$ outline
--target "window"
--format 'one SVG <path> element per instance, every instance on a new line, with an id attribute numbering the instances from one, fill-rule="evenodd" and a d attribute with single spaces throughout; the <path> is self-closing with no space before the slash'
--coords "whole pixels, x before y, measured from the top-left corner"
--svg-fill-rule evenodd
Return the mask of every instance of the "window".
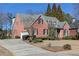
<path id="1" fill-rule="evenodd" d="M 48 19 L 46 22 L 48 23 Z"/>
<path id="2" fill-rule="evenodd" d="M 43 34 L 46 35 L 48 34 L 48 30 L 47 29 L 43 29 Z"/>
<path id="3" fill-rule="evenodd" d="M 33 35 L 38 35 L 38 30 L 36 29 L 33 30 Z"/>
<path id="4" fill-rule="evenodd" d="M 68 36 L 68 32 L 65 28 L 64 33 L 64 37 L 67 37 Z"/>
<path id="5" fill-rule="evenodd" d="M 43 24 L 43 19 L 41 18 L 38 19 L 38 24 Z"/>
<path id="6" fill-rule="evenodd" d="M 43 18 L 42 20 L 42 25 L 43 23 Z"/>

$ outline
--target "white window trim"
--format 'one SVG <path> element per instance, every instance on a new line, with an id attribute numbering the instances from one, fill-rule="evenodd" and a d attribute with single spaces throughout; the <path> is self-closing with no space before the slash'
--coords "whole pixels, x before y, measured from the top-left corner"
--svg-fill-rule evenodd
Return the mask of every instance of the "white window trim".
<path id="1" fill-rule="evenodd" d="M 48 29 L 43 29 L 43 33 L 44 35 L 48 35 Z M 44 33 L 44 31 L 45 31 L 45 32 Z"/>

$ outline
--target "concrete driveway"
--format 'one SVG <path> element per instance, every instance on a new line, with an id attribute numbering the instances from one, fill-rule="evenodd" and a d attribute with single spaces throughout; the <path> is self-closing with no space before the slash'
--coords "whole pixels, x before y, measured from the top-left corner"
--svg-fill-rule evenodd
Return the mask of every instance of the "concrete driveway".
<path id="1" fill-rule="evenodd" d="M 54 53 L 46 50 L 44 50 L 38 47 L 28 44 L 23 41 L 19 39 L 8 39 L 4 40 L 0 40 L 0 45 L 11 51 L 14 55 L 19 56 L 39 56 L 42 55 L 40 56 L 44 55 L 42 56 L 46 55 L 44 56 L 48 55 L 46 56 L 51 55 L 55 54 Z"/>
<path id="2" fill-rule="evenodd" d="M 56 52 L 51 52 L 40 48 L 26 43 L 23 41 L 19 39 L 8 39 L 4 40 L 0 40 L 0 45 L 4 47 L 10 51 L 16 56 L 79 56 L 79 49 L 75 50 L 66 51 Z"/>

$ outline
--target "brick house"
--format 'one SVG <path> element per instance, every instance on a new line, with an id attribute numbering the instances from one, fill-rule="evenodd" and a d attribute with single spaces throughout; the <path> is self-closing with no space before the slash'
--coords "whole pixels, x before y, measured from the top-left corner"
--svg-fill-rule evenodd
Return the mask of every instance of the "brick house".
<path id="1" fill-rule="evenodd" d="M 59 26 L 55 27 L 55 28 L 57 32 L 57 36 L 55 36 L 59 38 L 70 37 L 75 37 L 77 34 L 77 27 L 73 24 L 75 23 L 69 24 L 66 22 L 67 23 L 63 22 L 59 22 L 61 23 L 57 25 Z"/>
<path id="2" fill-rule="evenodd" d="M 13 24 L 12 31 L 12 37 L 15 38 L 16 36 L 20 37 L 22 32 L 28 32 L 30 36 L 35 35 L 36 35 L 37 38 L 44 38 L 48 37 L 48 27 L 49 23 L 51 26 L 54 22 L 58 22 L 58 20 L 54 17 L 49 17 L 42 15 L 31 15 L 27 14 L 29 15 L 22 14 L 18 14 L 17 13 L 16 18 Z"/>
<path id="3" fill-rule="evenodd" d="M 62 38 L 66 36 L 75 36 L 77 33 L 77 27 L 73 25 L 75 24 L 70 24 L 62 22 L 59 22 L 57 18 L 53 17 L 50 17 L 42 15 L 37 15 L 23 14 L 17 14 L 12 27 L 12 37 L 15 38 L 16 36 L 21 37 L 21 33 L 26 32 L 30 33 L 29 34 L 29 36 L 35 35 L 37 38 L 47 38 L 51 32 L 51 36 L 55 35 L 55 37 Z M 49 32 L 49 28 L 54 29 L 56 30 Z"/>

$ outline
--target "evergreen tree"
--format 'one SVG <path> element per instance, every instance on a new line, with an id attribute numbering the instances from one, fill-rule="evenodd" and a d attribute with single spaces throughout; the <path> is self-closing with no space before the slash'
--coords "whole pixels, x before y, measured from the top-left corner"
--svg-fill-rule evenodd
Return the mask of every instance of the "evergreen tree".
<path id="1" fill-rule="evenodd" d="M 51 14 L 51 8 L 49 3 L 47 9 L 47 10 L 45 14 L 46 16 L 50 16 Z"/>
<path id="2" fill-rule="evenodd" d="M 64 16 L 60 5 L 58 5 L 57 14 L 57 18 L 61 21 L 65 20 L 64 19 Z"/>
<path id="3" fill-rule="evenodd" d="M 57 17 L 57 11 L 55 2 L 52 6 L 52 13 L 51 11 L 52 16 Z"/>

